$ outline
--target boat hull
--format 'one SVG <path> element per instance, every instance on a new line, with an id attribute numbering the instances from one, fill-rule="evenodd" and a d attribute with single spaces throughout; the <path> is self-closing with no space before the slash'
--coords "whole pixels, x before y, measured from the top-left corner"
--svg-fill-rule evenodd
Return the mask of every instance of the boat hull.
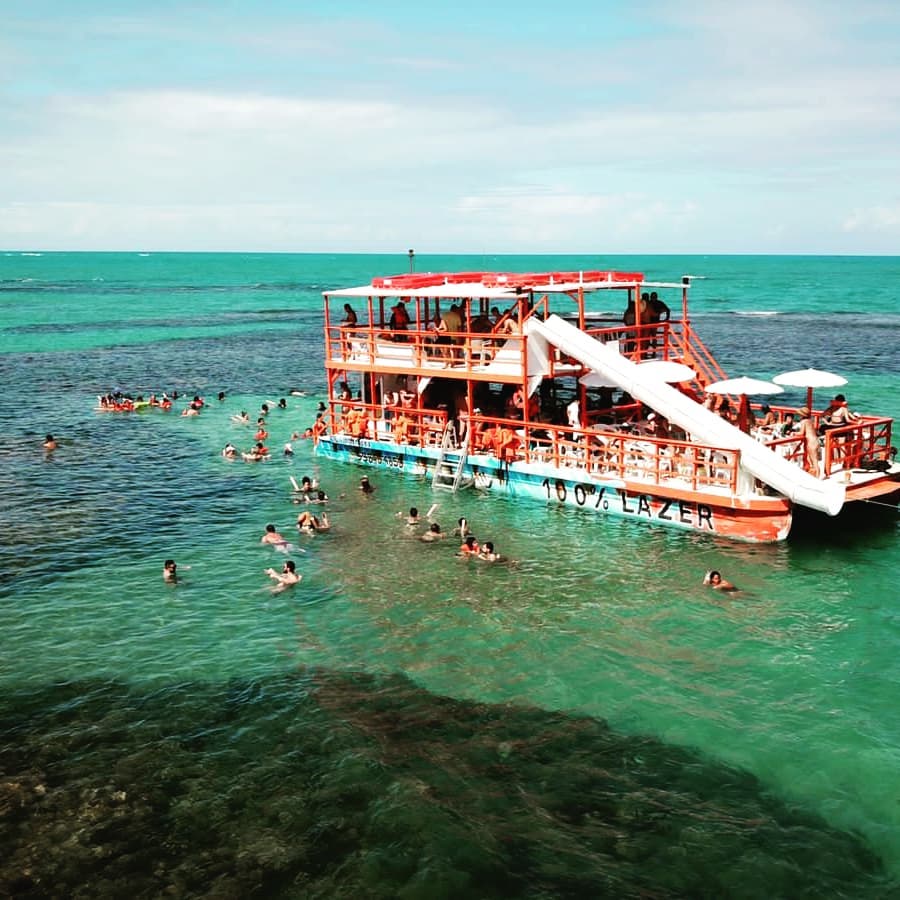
<path id="1" fill-rule="evenodd" d="M 502 492 L 514 497 L 527 497 L 541 502 L 585 508 L 598 514 L 625 517 L 664 526 L 732 539 L 768 543 L 784 540 L 790 531 L 792 520 L 792 505 L 783 498 L 762 497 L 749 500 L 725 494 L 718 496 L 660 485 L 597 477 L 575 468 L 564 468 L 535 463 L 517 462 L 506 464 L 492 456 L 474 454 L 467 456 L 463 474 L 478 489 Z M 440 450 L 330 434 L 320 439 L 316 452 L 330 459 L 370 466 L 421 477 L 432 477 Z"/>

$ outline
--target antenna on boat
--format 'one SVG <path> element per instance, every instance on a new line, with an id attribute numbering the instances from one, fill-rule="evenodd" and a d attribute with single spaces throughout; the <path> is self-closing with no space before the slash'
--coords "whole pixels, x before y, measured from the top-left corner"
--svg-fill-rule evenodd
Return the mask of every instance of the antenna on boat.
<path id="1" fill-rule="evenodd" d="M 409 269 L 410 273 L 414 272 L 415 262 L 415 253 L 414 249 L 408 249 L 409 261 Z"/>

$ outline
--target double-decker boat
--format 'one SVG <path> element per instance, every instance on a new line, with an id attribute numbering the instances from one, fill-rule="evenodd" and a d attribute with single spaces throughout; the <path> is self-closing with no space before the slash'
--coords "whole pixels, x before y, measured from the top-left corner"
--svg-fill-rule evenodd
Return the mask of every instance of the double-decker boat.
<path id="1" fill-rule="evenodd" d="M 798 434 L 788 426 L 802 411 L 774 404 L 767 408 L 768 423 L 756 429 L 752 424 L 761 408 L 743 396 L 730 398 L 739 414 L 728 419 L 704 400 L 704 388 L 725 375 L 690 323 L 688 304 L 691 276 L 674 283 L 646 281 L 641 273 L 574 271 L 530 273 L 479 272 L 408 274 L 373 279 L 369 285 L 325 292 L 325 358 L 329 395 L 328 408 L 314 428 L 318 454 L 430 478 L 434 487 L 494 490 L 731 538 L 767 542 L 786 539 L 798 506 L 832 516 L 864 501 L 895 503 L 900 499 L 900 466 L 893 463 L 890 418 L 862 415 L 817 437 L 808 425 Z M 599 310 L 626 309 L 625 315 L 610 319 Z M 823 413 L 811 409 L 808 417 L 817 430 Z"/>

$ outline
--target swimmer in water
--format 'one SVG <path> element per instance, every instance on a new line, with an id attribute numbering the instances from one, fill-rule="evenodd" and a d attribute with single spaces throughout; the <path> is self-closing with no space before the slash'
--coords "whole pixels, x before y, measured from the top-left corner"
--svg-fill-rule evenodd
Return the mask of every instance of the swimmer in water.
<path id="1" fill-rule="evenodd" d="M 272 590 L 273 593 L 278 593 L 300 582 L 302 576 L 296 572 L 295 563 L 291 560 L 285 560 L 280 573 L 271 568 L 265 570 L 267 575 L 277 583 Z"/>
<path id="2" fill-rule="evenodd" d="M 478 555 L 479 559 L 493 562 L 501 559 L 500 555 L 495 552 L 494 545 L 492 541 L 486 541 Z"/>
<path id="3" fill-rule="evenodd" d="M 729 591 L 733 591 L 737 590 L 736 586 L 730 582 L 723 579 L 720 573 L 716 570 L 710 570 L 704 578 L 704 583 L 717 590 Z"/>
<path id="4" fill-rule="evenodd" d="M 171 559 L 164 560 L 163 577 L 163 581 L 170 583 L 177 583 L 177 567 L 175 561 Z"/>
<path id="5" fill-rule="evenodd" d="M 298 529 L 306 533 L 312 534 L 329 530 L 331 526 L 326 512 L 320 517 L 315 515 L 307 511 L 303 511 L 298 515 L 297 524 Z"/>
<path id="6" fill-rule="evenodd" d="M 410 507 L 406 521 L 406 525 L 413 526 L 420 524 L 419 512 L 416 507 Z M 403 512 L 397 514 L 398 517 L 403 515 Z"/>
<path id="7" fill-rule="evenodd" d="M 47 434 L 43 443 L 43 448 L 48 451 L 52 451 L 58 448 L 58 444 L 53 435 L 51 434 Z"/>
<path id="8" fill-rule="evenodd" d="M 279 545 L 286 545 L 288 542 L 276 529 L 274 524 L 267 524 L 265 532 L 259 541 L 264 544 Z"/>
<path id="9" fill-rule="evenodd" d="M 429 530 L 424 534 L 420 536 L 420 540 L 427 542 L 431 542 L 443 539 L 445 535 L 442 531 L 439 523 L 434 522 L 429 526 Z"/>

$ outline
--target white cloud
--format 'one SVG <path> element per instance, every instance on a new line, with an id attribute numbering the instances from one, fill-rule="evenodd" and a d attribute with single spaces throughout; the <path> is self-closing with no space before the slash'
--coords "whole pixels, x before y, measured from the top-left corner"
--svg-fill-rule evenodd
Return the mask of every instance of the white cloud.
<path id="1" fill-rule="evenodd" d="M 84 20 L 89 40 L 115 43 L 120 63 L 132 43 L 165 49 L 173 69 L 140 65 L 131 79 L 98 56 L 95 76 L 59 91 L 61 71 L 48 56 L 47 80 L 0 93 L 0 196 L 11 205 L 0 235 L 20 246 L 43 232 L 48 240 L 163 242 L 210 247 L 215 239 L 257 248 L 261 237 L 311 250 L 342 240 L 394 242 L 420 234 L 446 247 L 521 243 L 523 252 L 550 240 L 561 249 L 595 239 L 629 241 L 629 249 L 665 250 L 690 240 L 698 250 L 731 239 L 740 250 L 770 239 L 776 221 L 795 239 L 806 231 L 818 241 L 877 238 L 893 226 L 880 198 L 900 194 L 900 68 L 887 40 L 865 28 L 892 14 L 887 6 L 862 2 L 849 9 L 819 1 L 783 5 L 647 4 L 636 33 L 605 34 L 605 17 L 585 7 L 579 29 L 557 46 L 554 32 L 523 29 L 513 53 L 497 54 L 496 30 L 433 34 L 420 16 L 405 24 L 362 20 L 240 20 L 194 11 L 185 23 L 154 16 Z M 34 20 L 31 31 L 73 55 L 68 33 L 74 23 Z M 187 43 L 201 53 L 200 64 L 216 61 L 206 81 L 189 71 Z M 19 64 L 33 46 L 19 44 Z"/>
<path id="2" fill-rule="evenodd" d="M 865 232 L 900 231 L 900 206 L 893 207 L 876 207 L 854 210 L 843 223 L 843 231 L 848 232 Z"/>

